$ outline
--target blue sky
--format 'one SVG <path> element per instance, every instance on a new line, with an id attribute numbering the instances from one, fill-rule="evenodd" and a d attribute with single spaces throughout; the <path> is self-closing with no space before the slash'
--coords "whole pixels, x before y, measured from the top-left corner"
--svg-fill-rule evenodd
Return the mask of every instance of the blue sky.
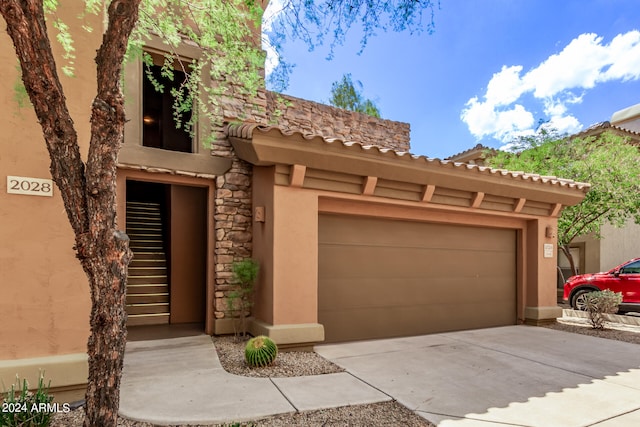
<path id="1" fill-rule="evenodd" d="M 556 129 L 572 133 L 610 118 L 615 111 L 640 103 L 640 7 L 637 0 L 441 0 L 440 8 L 435 12 L 435 33 L 419 34 L 381 32 L 369 41 L 363 53 L 357 56 L 361 34 L 356 29 L 350 33 L 344 46 L 336 48 L 334 60 L 326 61 L 328 49 L 320 47 L 310 52 L 302 42 L 286 42 L 281 52 L 287 60 L 295 65 L 286 94 L 326 103 L 330 96 L 331 84 L 347 72 L 362 83 L 364 95 L 376 102 L 384 118 L 411 123 L 411 152 L 431 157 L 444 158 L 470 148 L 479 143 L 496 148 L 503 146 L 516 136 L 533 132 L 539 120 L 550 120 Z"/>

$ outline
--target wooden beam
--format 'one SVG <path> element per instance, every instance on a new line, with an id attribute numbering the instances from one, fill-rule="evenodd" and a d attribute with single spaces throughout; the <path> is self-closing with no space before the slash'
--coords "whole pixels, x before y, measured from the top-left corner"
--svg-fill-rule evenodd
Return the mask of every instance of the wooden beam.
<path id="1" fill-rule="evenodd" d="M 289 185 L 292 187 L 302 187 L 306 171 L 306 166 L 302 165 L 295 164 L 291 166 L 290 175 Z"/>
<path id="2" fill-rule="evenodd" d="M 483 192 L 475 192 L 473 196 L 471 204 L 471 208 L 479 208 L 484 198 L 485 193 Z"/>
<path id="3" fill-rule="evenodd" d="M 370 176 L 366 176 L 365 179 L 362 192 L 363 195 L 373 195 L 376 187 L 378 178 L 376 177 Z"/>
<path id="4" fill-rule="evenodd" d="M 558 217 L 562 209 L 562 204 L 558 203 L 557 203 L 553 205 L 549 212 L 549 216 L 554 217 Z"/>
<path id="5" fill-rule="evenodd" d="M 526 198 L 519 198 L 517 202 L 515 204 L 513 210 L 514 213 L 520 213 L 522 210 L 526 202 Z"/>
<path id="6" fill-rule="evenodd" d="M 432 198 L 435 191 L 436 186 L 434 185 L 425 185 L 421 197 L 422 202 L 426 203 L 430 202 Z"/>

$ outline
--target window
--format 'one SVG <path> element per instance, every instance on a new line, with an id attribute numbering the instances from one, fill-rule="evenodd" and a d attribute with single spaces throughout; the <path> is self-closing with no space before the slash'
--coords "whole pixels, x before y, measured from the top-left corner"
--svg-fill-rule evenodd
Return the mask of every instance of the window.
<path id="1" fill-rule="evenodd" d="M 620 274 L 640 274 L 640 261 L 637 261 L 630 263 L 621 268 Z"/>
<path id="2" fill-rule="evenodd" d="M 173 73 L 173 80 L 161 75 L 161 70 L 164 59 L 161 55 L 151 54 L 154 64 L 143 68 L 143 109 L 142 122 L 143 146 L 182 152 L 192 152 L 192 137 L 183 125 L 191 119 L 191 111 L 183 113 L 181 120 L 182 125 L 178 129 L 174 116 L 174 97 L 171 89 L 179 89 L 186 77 L 185 73 L 176 69 Z M 163 90 L 158 92 L 148 75 L 149 72 L 157 82 L 163 86 Z"/>

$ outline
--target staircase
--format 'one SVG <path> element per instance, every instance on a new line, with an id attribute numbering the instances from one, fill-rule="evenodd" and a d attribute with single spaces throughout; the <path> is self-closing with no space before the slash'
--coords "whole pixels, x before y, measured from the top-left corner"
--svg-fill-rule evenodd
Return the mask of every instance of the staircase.
<path id="1" fill-rule="evenodd" d="M 161 208 L 159 203 L 127 201 L 126 210 L 126 231 L 130 239 L 130 247 L 134 254 L 133 258 L 129 266 L 127 290 L 126 309 L 128 317 L 127 326 L 163 324 L 169 324 L 169 290 Z"/>

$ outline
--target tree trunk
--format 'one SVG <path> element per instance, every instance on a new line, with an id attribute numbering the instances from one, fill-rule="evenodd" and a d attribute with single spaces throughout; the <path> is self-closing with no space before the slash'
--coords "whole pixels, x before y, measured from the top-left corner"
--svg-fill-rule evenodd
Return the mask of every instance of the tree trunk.
<path id="1" fill-rule="evenodd" d="M 119 403 L 119 389 L 126 338 L 126 317 L 125 306 L 127 267 L 132 256 L 127 235 L 116 229 L 116 206 L 115 202 L 117 155 L 123 141 L 125 117 L 123 96 L 120 87 L 121 68 L 129 37 L 137 19 L 140 0 L 117 0 L 110 3 L 108 11 L 109 23 L 96 57 L 97 69 L 97 95 L 92 105 L 91 138 L 86 168 L 81 158 L 77 136 L 58 75 L 47 32 L 41 0 L 0 0 L 0 12 L 7 23 L 7 30 L 13 42 L 21 66 L 23 82 L 41 126 L 51 161 L 51 174 L 58 187 L 76 239 L 75 251 L 89 280 L 92 305 L 90 319 L 91 332 L 88 342 L 89 374 L 86 398 L 85 426 L 116 426 Z"/>
<path id="2" fill-rule="evenodd" d="M 575 262 L 571 253 L 570 248 L 568 245 L 560 245 L 560 248 L 569 262 L 570 268 L 572 273 L 571 275 L 573 276 L 578 275 L 577 267 L 575 264 Z"/>

